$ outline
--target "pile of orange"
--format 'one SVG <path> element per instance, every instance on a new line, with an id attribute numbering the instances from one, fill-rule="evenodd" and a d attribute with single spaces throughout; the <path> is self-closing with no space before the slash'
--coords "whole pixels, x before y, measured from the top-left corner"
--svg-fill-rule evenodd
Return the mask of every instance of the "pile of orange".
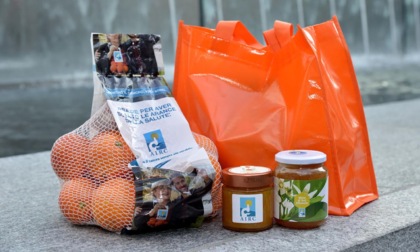
<path id="1" fill-rule="evenodd" d="M 60 137 L 53 146 L 51 153 L 51 164 L 56 174 L 63 182 L 59 197 L 59 207 L 65 218 L 74 224 L 96 224 L 110 231 L 119 231 L 123 228 L 130 225 L 134 209 L 135 200 L 134 191 L 133 175 L 127 164 L 136 159 L 119 132 L 115 130 L 101 132 L 90 140 L 74 131 Z"/>
<path id="2" fill-rule="evenodd" d="M 131 226 L 135 205 L 135 197 L 134 176 L 127 164 L 136 158 L 118 130 L 108 130 L 100 133 L 91 139 L 83 136 L 74 131 L 61 136 L 54 144 L 51 151 L 51 164 L 54 171 L 63 183 L 59 196 L 59 207 L 64 217 L 73 224 L 96 224 L 107 230 L 118 232 L 124 228 Z M 216 175 L 212 190 L 214 212 L 221 208 L 221 168 L 218 159 L 217 149 L 211 140 L 201 135 L 194 134 L 195 141 L 208 152 L 211 163 L 216 171 Z"/>

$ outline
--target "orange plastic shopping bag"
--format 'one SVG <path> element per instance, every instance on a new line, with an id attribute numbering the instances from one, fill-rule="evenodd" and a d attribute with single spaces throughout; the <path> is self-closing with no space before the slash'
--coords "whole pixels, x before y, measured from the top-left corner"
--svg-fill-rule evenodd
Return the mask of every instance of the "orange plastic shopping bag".
<path id="1" fill-rule="evenodd" d="M 349 52 L 337 20 L 337 18 L 318 25 L 302 28 L 293 36 L 293 25 L 277 21 L 272 29 L 263 33 L 268 46 L 263 46 L 257 42 L 242 25 L 231 25 L 239 22 L 220 22 L 215 30 L 180 24 L 176 61 L 176 70 L 174 84 L 174 94 L 192 129 L 212 139 L 218 148 L 222 167 L 242 165 L 262 165 L 275 169 L 274 154 L 279 151 L 289 149 L 313 149 L 326 153 L 329 179 L 329 213 L 336 215 L 349 215 L 364 204 L 378 198 L 378 195 L 362 102 Z"/>
<path id="2" fill-rule="evenodd" d="M 327 160 L 326 165 L 329 171 L 329 213 L 337 215 L 349 215 L 362 205 L 378 198 L 378 194 L 362 101 L 354 70 L 348 48 L 341 30 L 338 20 L 335 16 L 332 20 L 316 25 L 304 28 L 299 28 L 296 34 L 292 34 L 293 28 L 291 24 L 279 21 L 275 21 L 274 28 L 264 33 L 267 44 L 277 53 L 273 62 L 269 81 L 276 82 L 280 85 L 282 94 L 287 108 L 287 124 L 283 147 L 287 149 L 313 149 L 321 151 L 327 154 Z"/>
<path id="3" fill-rule="evenodd" d="M 240 21 L 220 21 L 215 30 L 205 28 L 185 25 L 180 21 L 176 61 L 176 66 L 173 93 L 177 101 L 188 121 L 192 130 L 205 135 L 212 139 L 218 148 L 219 160 L 223 168 L 242 165 L 259 165 L 275 168 L 274 154 L 282 148 L 280 138 L 283 132 L 285 109 L 279 87 L 276 83 L 268 83 L 267 78 L 273 58 L 272 50 L 260 44 L 245 27 Z"/>

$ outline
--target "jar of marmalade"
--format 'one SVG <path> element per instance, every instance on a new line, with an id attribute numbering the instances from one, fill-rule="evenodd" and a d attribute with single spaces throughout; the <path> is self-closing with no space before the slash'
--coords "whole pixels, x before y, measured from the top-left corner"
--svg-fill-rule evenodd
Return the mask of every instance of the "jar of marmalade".
<path id="1" fill-rule="evenodd" d="M 223 183 L 222 194 L 222 220 L 224 228 L 236 231 L 261 231 L 271 228 L 273 224 L 273 173 L 270 168 L 255 166 L 241 166 L 239 167 L 230 168 L 222 170 L 222 179 Z"/>
<path id="2" fill-rule="evenodd" d="M 278 224 L 289 228 L 304 229 L 316 228 L 323 225 L 328 215 L 328 175 L 324 163 L 326 160 L 326 155 L 322 152 L 310 150 L 290 150 L 280 152 L 275 155 L 275 159 L 278 164 L 275 170 L 274 187 L 274 219 Z"/>

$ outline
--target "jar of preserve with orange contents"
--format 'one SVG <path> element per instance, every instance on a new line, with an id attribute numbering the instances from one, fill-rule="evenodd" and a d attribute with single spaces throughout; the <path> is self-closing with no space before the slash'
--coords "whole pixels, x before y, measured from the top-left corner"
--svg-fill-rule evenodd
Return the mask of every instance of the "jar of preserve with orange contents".
<path id="1" fill-rule="evenodd" d="M 274 219 L 278 224 L 289 228 L 304 229 L 316 228 L 324 224 L 328 215 L 328 172 L 324 165 L 327 156 L 322 152 L 310 150 L 290 150 L 280 152 L 275 155 L 275 159 L 278 164 L 275 170 L 274 183 Z"/>
<path id="2" fill-rule="evenodd" d="M 236 231 L 260 231 L 268 229 L 273 226 L 273 173 L 270 168 L 255 166 L 241 166 L 222 170 L 222 179 L 223 183 L 222 196 L 222 220 L 224 228 Z"/>

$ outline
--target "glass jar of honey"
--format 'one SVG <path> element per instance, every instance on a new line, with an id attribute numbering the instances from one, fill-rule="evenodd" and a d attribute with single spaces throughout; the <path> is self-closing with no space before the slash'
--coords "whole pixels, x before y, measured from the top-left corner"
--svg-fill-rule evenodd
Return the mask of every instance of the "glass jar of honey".
<path id="1" fill-rule="evenodd" d="M 307 229 L 319 227 L 324 223 L 328 215 L 328 172 L 324 165 L 327 156 L 322 152 L 310 150 L 290 150 L 280 152 L 275 155 L 275 159 L 278 164 L 275 170 L 274 183 L 274 219 L 278 224 L 289 228 L 302 229 Z"/>
<path id="2" fill-rule="evenodd" d="M 222 179 L 223 183 L 222 196 L 222 220 L 224 228 L 236 231 L 261 231 L 271 228 L 273 224 L 273 173 L 270 168 L 255 166 L 241 166 L 222 170 Z"/>

